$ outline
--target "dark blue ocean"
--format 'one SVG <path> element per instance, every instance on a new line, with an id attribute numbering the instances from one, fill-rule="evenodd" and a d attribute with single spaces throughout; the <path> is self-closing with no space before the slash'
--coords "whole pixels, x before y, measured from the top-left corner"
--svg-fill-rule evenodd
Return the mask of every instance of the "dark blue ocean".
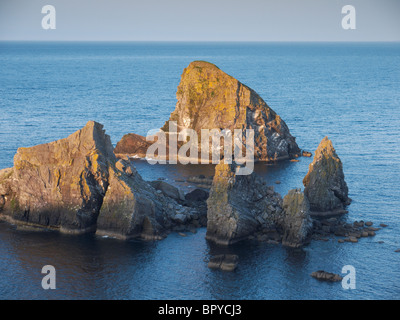
<path id="1" fill-rule="evenodd" d="M 226 249 L 210 245 L 205 239 L 205 228 L 183 237 L 175 233 L 158 242 L 124 242 L 92 236 L 69 236 L 51 232 L 24 231 L 0 221 L 0 299 L 400 299 L 400 253 L 394 252 L 400 244 L 400 44 L 382 43 L 113 43 L 54 43 L 0 42 L 0 168 L 12 167 L 14 155 L 18 147 L 27 147 L 63 138 L 84 126 L 89 119 L 102 123 L 115 145 L 124 134 L 131 132 L 146 135 L 148 130 L 160 128 L 174 109 L 176 101 L 175 93 L 183 70 L 192 60 L 205 60 L 211 62 L 253 89 L 284 119 L 302 149 L 314 151 L 325 134 L 331 139 L 343 163 L 345 176 L 353 202 L 345 218 L 350 222 L 361 220 L 388 224 L 375 237 L 363 238 L 357 243 L 339 243 L 333 237 L 328 241 L 315 241 L 301 250 L 288 249 L 279 245 L 245 242 Z M 299 162 L 285 162 L 274 165 L 258 164 L 255 171 L 284 195 L 290 189 L 302 186 L 302 180 L 312 159 L 303 157 Z M 151 180 L 163 177 L 173 184 L 177 178 L 203 173 L 210 176 L 213 172 L 213 166 L 152 166 L 139 159 L 136 164 L 144 179 Z M 322 283 L 312 278 L 309 273 L 321 269 L 340 274 L 344 265 L 353 265 L 356 270 L 356 290 L 346 290 L 338 283 Z M 240 263 L 234 273 L 219 272 L 207 268 L 210 254 L 229 252 L 239 255 Z M 41 268 L 48 264 L 53 265 L 57 273 L 57 290 L 43 290 Z"/>

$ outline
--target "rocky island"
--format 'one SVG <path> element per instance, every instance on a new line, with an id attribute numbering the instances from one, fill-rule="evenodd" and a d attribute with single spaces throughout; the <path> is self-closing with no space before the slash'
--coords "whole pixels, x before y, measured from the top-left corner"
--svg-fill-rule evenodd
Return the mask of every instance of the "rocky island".
<path id="1" fill-rule="evenodd" d="M 185 129 L 193 129 L 201 140 L 201 129 L 223 129 L 233 131 L 240 128 L 244 133 L 246 129 L 253 129 L 255 134 L 254 141 L 254 159 L 261 161 L 276 161 L 300 157 L 301 151 L 283 119 L 273 110 L 268 105 L 256 92 L 233 77 L 227 74 L 212 63 L 201 61 L 193 61 L 183 71 L 176 95 L 177 101 L 175 109 L 171 114 L 169 119 L 161 129 L 168 134 L 170 132 L 169 121 L 177 122 L 177 134 Z M 127 155 L 133 157 L 143 157 L 144 152 L 142 146 L 146 143 L 146 138 L 133 134 L 127 134 L 118 142 L 115 153 L 119 155 Z M 201 150 L 200 142 L 197 150 Z"/>

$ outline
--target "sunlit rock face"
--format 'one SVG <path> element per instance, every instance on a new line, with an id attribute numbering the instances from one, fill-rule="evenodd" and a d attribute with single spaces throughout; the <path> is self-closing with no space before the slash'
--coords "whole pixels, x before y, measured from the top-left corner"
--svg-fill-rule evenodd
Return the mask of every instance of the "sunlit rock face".
<path id="1" fill-rule="evenodd" d="M 233 133 L 235 128 L 243 131 L 244 138 L 246 129 L 253 129 L 255 134 L 254 159 L 266 161 L 281 160 L 299 156 L 300 150 L 284 121 L 272 110 L 256 92 L 223 71 L 213 64 L 203 61 L 194 61 L 183 71 L 177 91 L 177 104 L 169 119 L 161 129 L 170 132 L 169 121 L 176 121 L 178 132 L 187 128 L 195 130 L 200 140 L 201 136 L 201 129 L 227 129 Z"/>

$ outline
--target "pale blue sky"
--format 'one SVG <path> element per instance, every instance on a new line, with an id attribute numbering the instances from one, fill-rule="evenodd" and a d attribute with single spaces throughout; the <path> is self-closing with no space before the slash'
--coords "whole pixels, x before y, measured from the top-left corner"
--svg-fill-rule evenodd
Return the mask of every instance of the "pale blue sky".
<path id="1" fill-rule="evenodd" d="M 0 40 L 72 40 L 161 41 L 400 41 L 400 0 L 240 0 L 145 0 L 139 1 L 129 0 L 0 0 Z M 356 30 L 343 30 L 341 26 L 342 13 L 341 8 L 348 3 L 356 8 Z M 41 8 L 48 3 L 56 8 L 56 30 L 44 30 L 41 26 L 42 17 Z"/>

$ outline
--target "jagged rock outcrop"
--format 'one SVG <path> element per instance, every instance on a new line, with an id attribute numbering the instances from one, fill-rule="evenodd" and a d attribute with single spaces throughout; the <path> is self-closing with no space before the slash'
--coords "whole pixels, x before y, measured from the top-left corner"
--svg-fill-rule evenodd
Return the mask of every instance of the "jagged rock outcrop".
<path id="1" fill-rule="evenodd" d="M 15 223 L 28 224 L 57 229 L 63 232 L 76 233 L 96 232 L 126 239 L 131 238 L 158 239 L 164 236 L 167 229 L 174 226 L 177 214 L 184 216 L 186 221 L 190 221 L 196 212 L 195 208 L 184 207 L 155 189 L 140 177 L 136 170 L 128 160 L 116 160 L 109 136 L 105 134 L 102 124 L 90 121 L 84 128 L 61 140 L 28 148 L 19 148 L 14 158 L 14 167 L 0 171 L 0 216 Z"/>
<path id="2" fill-rule="evenodd" d="M 309 201 L 311 213 L 313 215 L 327 215 L 344 213 L 345 206 L 350 204 L 351 200 L 348 196 L 348 188 L 344 178 L 343 168 L 342 163 L 328 137 L 324 137 L 315 152 L 315 155 L 313 161 L 309 166 L 309 170 L 303 181 L 305 188 L 304 192 Z"/>
<path id="3" fill-rule="evenodd" d="M 206 238 L 218 244 L 227 245 L 246 239 L 260 228 L 266 228 L 271 227 L 282 212 L 281 205 L 282 200 L 279 194 L 272 191 L 253 173 L 250 175 L 235 175 L 236 164 L 226 164 L 222 161 L 215 167 L 215 174 L 207 203 L 207 231 Z"/>
<path id="4" fill-rule="evenodd" d="M 299 247 L 309 242 L 313 224 L 311 217 L 310 218 L 309 204 L 308 200 L 300 189 L 294 189 L 289 191 L 287 195 L 283 199 L 283 214 L 280 218 L 279 224 L 283 230 L 282 244 L 291 247 Z"/>
<path id="5" fill-rule="evenodd" d="M 300 156 L 301 152 L 294 138 L 290 133 L 287 125 L 264 101 L 256 92 L 221 70 L 213 64 L 203 61 L 194 61 L 184 70 L 177 91 L 177 104 L 169 119 L 161 129 L 170 134 L 169 121 L 175 121 L 177 125 L 177 133 L 186 128 L 195 130 L 198 136 L 198 151 L 201 151 L 201 129 L 229 129 L 233 134 L 235 128 L 243 131 L 243 148 L 245 143 L 245 129 L 254 129 L 254 157 L 259 160 L 266 161 L 282 160 Z M 115 152 L 138 156 L 143 156 L 142 146 L 145 145 L 143 137 L 126 135 L 118 144 Z M 208 148 L 211 150 L 211 140 Z M 220 153 L 223 154 L 223 148 Z"/>
<path id="6" fill-rule="evenodd" d="M 100 124 L 90 121 L 84 128 L 61 140 L 28 148 L 19 148 L 14 158 L 14 167 L 10 169 L 9 173 L 0 178 L 0 194 L 6 199 L 2 214 L 16 222 L 29 223 L 61 229 L 62 232 L 81 233 L 95 230 L 97 217 L 108 185 L 110 159 L 115 159 L 111 142 L 109 137 L 105 135 Z"/>

